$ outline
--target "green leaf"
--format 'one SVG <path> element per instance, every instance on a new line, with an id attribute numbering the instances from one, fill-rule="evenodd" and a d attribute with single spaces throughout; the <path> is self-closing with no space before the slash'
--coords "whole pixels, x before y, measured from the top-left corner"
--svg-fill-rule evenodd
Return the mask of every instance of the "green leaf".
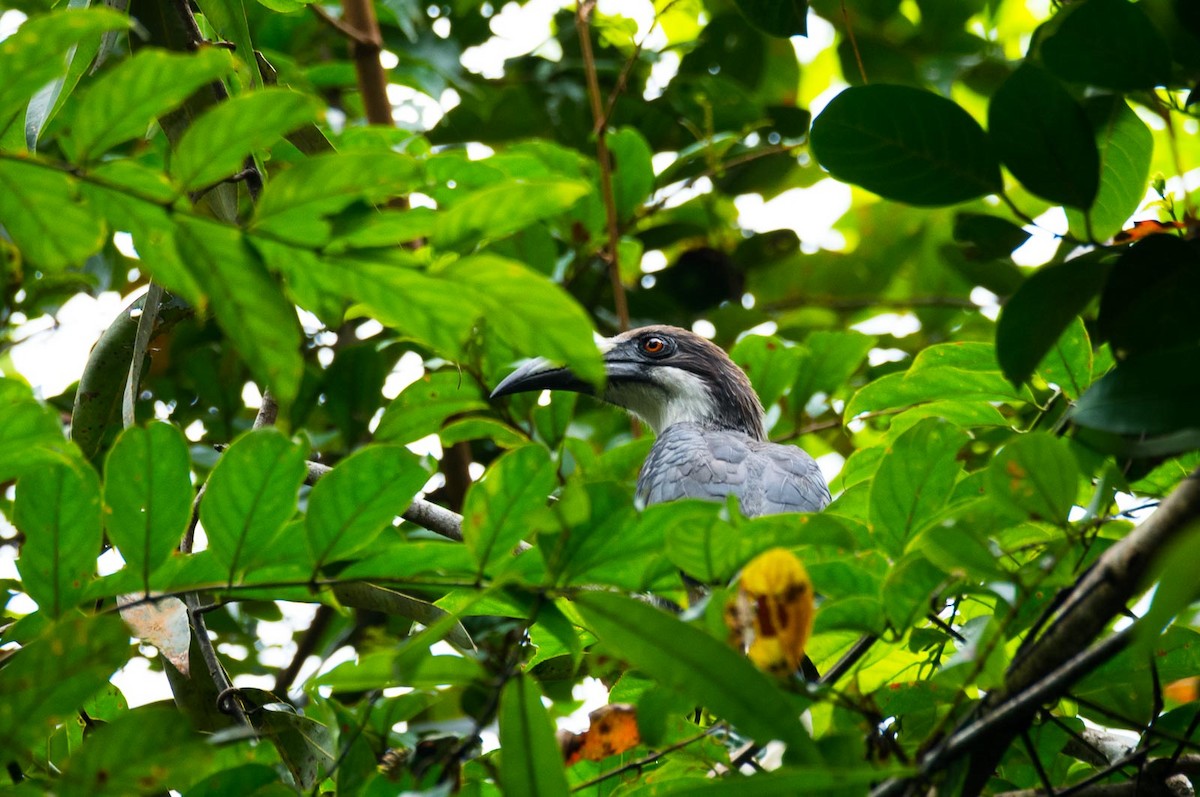
<path id="1" fill-rule="evenodd" d="M 1125 223 L 1139 208 L 1145 196 L 1154 147 L 1153 137 L 1148 127 L 1119 96 L 1091 98 L 1085 106 L 1091 119 L 1101 163 L 1100 185 L 1095 200 L 1085 214 L 1073 208 L 1066 208 L 1070 232 L 1080 239 L 1102 241 L 1110 239 L 1122 229 Z"/>
<path id="2" fill-rule="evenodd" d="M 1012 506 L 1036 520 L 1042 520 L 1060 525 L 1065 524 L 1079 489 L 1079 469 L 1064 440 L 1043 432 L 1031 432 L 1017 437 L 996 454 L 988 465 L 987 474 L 988 495 L 998 502 Z"/>
<path id="3" fill-rule="evenodd" d="M 1107 340 L 1117 357 L 1122 358 L 1148 351 L 1200 343 L 1200 246 L 1172 235 L 1158 234 L 1140 240 L 1124 252 L 1116 262 L 1104 287 L 1098 320 L 1100 335 Z"/>
<path id="4" fill-rule="evenodd" d="M 869 383 L 857 392 L 847 404 L 843 415 L 848 421 L 863 412 L 897 408 L 930 401 L 983 399 L 989 401 L 1024 401 L 1026 394 L 1014 389 L 1001 373 L 994 348 L 989 344 L 969 342 L 934 345 L 920 351 L 907 372 L 888 374 Z"/>
<path id="5" fill-rule="evenodd" d="M 110 676 L 129 660 L 129 633 L 123 622 L 114 614 L 85 617 L 72 613 L 15 652 L 5 663 L 4 677 L 0 679 L 0 746 L 12 755 L 43 738 L 50 727 L 72 717 L 86 700 L 105 687 Z"/>
<path id="6" fill-rule="evenodd" d="M 143 49 L 107 72 L 91 86 L 78 107 L 72 122 L 72 140 L 75 162 L 86 162 L 129 139 L 144 135 L 149 125 L 159 117 L 180 105 L 195 91 L 223 77 L 233 69 L 233 59 L 229 52 L 219 48 L 206 48 L 190 54 L 178 54 L 156 49 Z"/>
<path id="7" fill-rule="evenodd" d="M 81 194 L 77 181 L 55 168 L 35 161 L 24 162 L 0 159 L 0 222 L 26 258 L 42 268 L 55 271 L 71 266 L 78 266 L 104 244 L 106 227 L 96 208 Z"/>
<path id="8" fill-rule="evenodd" d="M 496 239 L 515 232 L 535 222 L 562 214 L 569 210 L 584 196 L 593 190 L 589 184 L 579 180 L 547 179 L 513 180 L 480 189 L 457 201 L 442 213 L 435 226 L 430 242 L 437 248 L 453 248 L 475 238 Z"/>
<path id="9" fill-rule="evenodd" d="M 207 21 L 223 39 L 234 44 L 236 53 L 242 54 L 242 59 L 251 73 L 251 82 L 256 89 L 262 86 L 262 80 L 257 59 L 254 54 L 255 48 L 250 32 L 243 0 L 197 0 L 197 4 Z"/>
<path id="10" fill-rule="evenodd" d="M 370 545 L 384 528 L 405 510 L 428 479 L 428 473 L 417 457 L 402 446 L 372 445 L 357 452 L 338 464 L 314 486 L 308 500 L 306 527 L 309 544 L 314 556 L 314 567 L 318 569 L 328 562 L 343 558 Z"/>
<path id="11" fill-rule="evenodd" d="M 819 391 L 830 395 L 843 386 L 859 367 L 877 341 L 875 337 L 852 331 L 836 331 L 820 330 L 811 333 L 805 338 L 797 377 L 791 391 L 792 407 L 799 409 Z"/>
<path id="12" fill-rule="evenodd" d="M 1178 614 L 1182 612 L 1200 597 L 1200 590 L 1194 577 L 1197 558 L 1200 554 L 1200 527 L 1194 522 L 1187 529 L 1155 555 L 1152 566 L 1153 580 L 1156 585 L 1151 606 L 1137 623 L 1136 647 L 1145 653 L 1151 654 L 1164 630 Z"/>
<path id="13" fill-rule="evenodd" d="M 747 374 L 764 407 L 770 407 L 778 401 L 796 378 L 807 351 L 791 345 L 776 336 L 748 335 L 737 342 L 730 352 L 730 356 Z"/>
<path id="14" fill-rule="evenodd" d="M 329 242 L 333 227 L 326 217 L 341 211 L 356 202 L 379 203 L 407 194 L 421 187 L 422 171 L 420 164 L 408 156 L 393 152 L 372 151 L 330 154 L 308 159 L 273 177 L 266 186 L 257 205 L 250 229 L 264 231 L 284 240 L 310 247 L 319 247 Z"/>
<path id="15" fill-rule="evenodd" d="M 1037 372 L 1040 377 L 1050 383 L 1056 384 L 1068 398 L 1076 401 L 1094 380 L 1094 357 L 1092 343 L 1082 318 L 1076 317 L 1068 326 L 1052 349 L 1046 355 L 1039 366 Z"/>
<path id="16" fill-rule="evenodd" d="M 99 478 L 91 467 L 79 460 L 68 460 L 31 471 L 19 479 L 14 510 L 14 523 L 25 537 L 17 563 L 25 590 L 38 604 L 41 611 L 52 617 L 59 617 L 79 603 L 85 588 L 94 573 L 102 542 L 100 487 Z"/>
<path id="17" fill-rule="evenodd" d="M 179 219 L 177 236 L 179 251 L 192 274 L 208 297 L 217 320 L 235 344 L 256 379 L 270 388 L 280 404 L 288 405 L 297 394 L 303 367 L 300 351 L 301 335 L 294 307 L 285 300 L 277 284 L 237 229 L 216 223 L 190 219 Z"/>
<path id="18" fill-rule="evenodd" d="M 148 586 L 150 573 L 165 561 L 178 546 L 189 524 L 194 493 L 190 478 L 190 456 L 185 438 L 178 428 L 167 423 L 153 422 L 145 427 L 130 427 L 120 435 L 107 456 L 104 473 L 105 528 L 110 540 L 117 546 L 128 566 L 141 574 L 143 580 Z"/>
<path id="19" fill-rule="evenodd" d="M 937 419 L 926 419 L 917 424 L 896 439 L 889 448 L 872 482 L 870 496 L 871 530 L 875 539 L 891 554 L 896 555 L 903 551 L 908 540 L 942 509 L 952 493 L 961 466 L 956 458 L 959 450 L 969 439 L 967 433 L 957 427 Z"/>
<path id="20" fill-rule="evenodd" d="M 338 752 L 334 742 L 334 733 L 329 727 L 311 718 L 298 714 L 289 706 L 284 709 L 265 708 L 256 718 L 263 735 L 271 740 L 283 762 L 302 791 L 311 790 L 333 766 Z"/>
<path id="21" fill-rule="evenodd" d="M 988 117 L 989 133 L 1000 158 L 1020 182 L 1033 193 L 1051 201 L 1080 208 L 1089 208 L 1097 194 L 1100 176 L 1100 161 L 1090 122 L 1082 107 L 1051 75 L 1035 64 L 1026 61 L 1004 82 L 991 99 Z"/>
<path id="22" fill-rule="evenodd" d="M 500 698 L 499 721 L 499 738 L 501 750 L 500 784 L 505 795 L 526 795 L 533 797 L 568 796 L 569 791 L 553 724 L 541 700 L 541 694 L 534 679 L 524 674 L 519 674 L 506 684 Z"/>
<path id="23" fill-rule="evenodd" d="M 768 35 L 783 38 L 796 35 L 807 36 L 808 0 L 736 0 L 736 5 L 751 25 Z"/>
<path id="24" fill-rule="evenodd" d="M 582 379 L 598 385 L 603 381 L 604 368 L 601 355 L 593 340 L 592 325 L 585 311 L 566 291 L 545 277 L 535 273 L 517 262 L 486 254 L 456 260 L 436 275 L 472 291 L 489 328 L 517 351 L 538 355 L 567 366 Z"/>
<path id="25" fill-rule="evenodd" d="M 338 253 L 357 248 L 365 248 L 395 246 L 431 236 L 438 217 L 437 211 L 424 207 L 416 207 L 398 211 L 383 210 L 360 216 L 345 224 L 339 225 L 334 238 L 327 249 L 331 252 Z"/>
<path id="26" fill-rule="evenodd" d="M 915 205 L 933 206 L 950 205 L 1002 190 L 1000 168 L 987 137 L 978 123 L 957 104 L 940 96 L 914 88 L 892 85 L 869 85 L 846 89 L 831 101 L 814 122 L 811 137 L 812 150 L 819 162 L 837 179 L 859 185 L 886 198 Z"/>
<path id="27" fill-rule="evenodd" d="M 452 619 L 450 630 L 445 635 L 446 640 L 462 650 L 474 650 L 475 646 L 470 636 L 456 618 L 448 618 L 448 612 L 436 605 L 394 590 L 363 582 L 333 584 L 332 591 L 339 604 L 343 606 L 406 617 L 428 628 L 441 621 Z"/>
<path id="28" fill-rule="evenodd" d="M 296 511 L 298 490 L 306 475 L 306 446 L 293 442 L 273 427 L 251 431 L 237 440 L 224 452 L 209 478 L 200 509 L 201 521 L 209 539 L 210 550 L 226 568 L 231 581 L 238 574 L 266 561 L 279 532 Z"/>
<path id="29" fill-rule="evenodd" d="M 378 441 L 406 444 L 439 431 L 450 417 L 488 408 L 474 381 L 464 374 L 450 369 L 426 374 L 403 390 L 386 408 L 377 428 L 375 437 Z"/>
<path id="30" fill-rule="evenodd" d="M 1140 6 L 1124 0 L 1089 0 L 1068 7 L 1051 23 L 1053 30 L 1040 46 L 1040 54 L 1047 67 L 1062 79 L 1122 91 L 1149 89 L 1166 84 L 1170 77 L 1171 61 L 1169 47 Z"/>
<path id="31" fill-rule="evenodd" d="M 769 676 L 758 670 L 744 657 L 708 634 L 646 604 L 614 593 L 589 592 L 577 595 L 574 604 L 586 623 L 610 652 L 618 655 L 662 684 L 681 691 L 759 742 L 776 739 L 786 742 L 791 760 L 811 764 L 820 762 L 820 756 L 799 719 L 804 702 L 779 689 Z"/>
<path id="32" fill-rule="evenodd" d="M 1109 252 L 1097 251 L 1063 263 L 1044 266 L 1025 281 L 1004 306 L 997 323 L 996 338 L 996 356 L 1006 377 L 1016 386 L 1026 383 L 1075 319 L 1083 312 L 1103 286 L 1111 268 Z"/>
<path id="33" fill-rule="evenodd" d="M 226 100 L 205 112 L 187 129 L 174 152 L 171 161 L 171 173 L 185 190 L 196 190 L 212 184 L 241 170 L 247 156 L 270 147 L 284 135 L 317 118 L 319 108 L 314 98 L 285 89 L 266 88 Z"/>
<path id="34" fill-rule="evenodd" d="M 607 135 L 607 143 L 612 156 L 612 171 L 613 189 L 618 218 L 621 222 L 630 219 L 645 200 L 649 197 L 654 185 L 654 171 L 652 165 L 652 150 L 642 134 L 632 127 L 623 127 Z"/>
<path id="35" fill-rule="evenodd" d="M 1143 727 L 1157 715 L 1153 710 L 1161 685 L 1192 676 L 1200 669 L 1200 633 L 1176 624 L 1154 642 L 1150 658 L 1142 655 L 1145 650 L 1136 645 L 1123 651 L 1089 674 L 1072 687 L 1072 693 L 1108 709 L 1138 728 Z M 1099 712 L 1094 712 L 1081 705 L 1079 712 L 1097 721 L 1112 724 L 1113 718 Z"/>
<path id="36" fill-rule="evenodd" d="M 174 706 L 147 705 L 125 713 L 110 722 L 101 724 L 86 736 L 82 748 L 71 756 L 56 792 L 64 797 L 78 796 L 142 794 L 161 791 L 196 772 L 203 772 L 208 760 L 214 756 L 217 748 L 206 743 Z M 138 755 L 130 755 L 130 750 L 139 750 Z"/>
<path id="37" fill-rule="evenodd" d="M 1127 435 L 1159 435 L 1200 426 L 1196 416 L 1195 396 L 1200 395 L 1200 347 L 1193 346 L 1180 349 L 1153 351 L 1125 361 L 1092 385 L 1071 411 L 1070 417 L 1076 424 L 1098 430 Z"/>
<path id="38" fill-rule="evenodd" d="M 481 480 L 472 484 L 465 499 L 463 513 L 463 534 L 466 545 L 482 570 L 492 563 L 509 555 L 517 543 L 537 530 L 545 521 L 541 519 L 551 492 L 557 486 L 556 467 L 543 446 L 530 445 L 510 451 L 495 461 Z"/>
<path id="39" fill-rule="evenodd" d="M 0 378 L 0 399 L 4 404 L 4 422 L 0 424 L 0 481 L 8 481 L 33 469 L 61 459 L 67 446 L 59 419 L 54 411 L 34 400 L 27 386 L 11 379 Z"/>
<path id="40" fill-rule="evenodd" d="M 84 40 L 110 30 L 128 29 L 130 21 L 127 15 L 105 8 L 70 9 L 33 17 L 25 21 L 17 32 L 0 43 L 0 73 L 6 77 L 0 85 L 0 120 L 6 119 L 21 109 L 38 90 L 67 70 L 67 51 Z"/>

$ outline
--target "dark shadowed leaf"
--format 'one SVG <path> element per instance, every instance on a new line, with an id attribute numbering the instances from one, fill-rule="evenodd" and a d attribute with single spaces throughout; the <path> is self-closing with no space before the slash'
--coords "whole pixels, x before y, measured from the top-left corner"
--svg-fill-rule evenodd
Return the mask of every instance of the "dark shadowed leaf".
<path id="1" fill-rule="evenodd" d="M 963 212 L 955 215 L 953 232 L 954 240 L 967 248 L 967 254 L 974 258 L 983 260 L 1005 258 L 1029 239 L 1030 233 L 1010 220 L 985 214 Z"/>
<path id="2" fill-rule="evenodd" d="M 219 48 L 205 48 L 191 54 L 177 54 L 155 49 L 144 49 L 104 74 L 88 91 L 73 118 L 72 141 L 76 161 L 85 162 L 126 140 L 143 135 L 154 120 L 179 105 L 196 90 L 228 73 L 233 67 L 233 60 L 229 52 Z"/>
<path id="3" fill-rule="evenodd" d="M 1071 419 L 1079 425 L 1103 431 L 1132 435 L 1157 435 L 1200 427 L 1196 411 L 1195 396 L 1200 395 L 1200 348 L 1193 346 L 1180 349 L 1153 351 L 1127 360 L 1092 385 L 1071 411 Z"/>
<path id="4" fill-rule="evenodd" d="M 1009 77 L 991 99 L 988 118 L 989 133 L 1000 158 L 1018 180 L 1033 193 L 1051 201 L 1080 208 L 1088 208 L 1096 196 L 1100 177 L 1100 162 L 1090 122 L 1082 107 L 1050 74 L 1034 63 L 1026 62 Z"/>
<path id="5" fill-rule="evenodd" d="M 1000 451 L 988 465 L 987 478 L 988 495 L 994 500 L 1014 507 L 1032 518 L 1062 525 L 1066 522 L 1069 511 L 1074 504 L 1079 485 L 1078 467 L 1064 440 L 1043 432 L 1032 432 L 1017 437 Z"/>
<path id="6" fill-rule="evenodd" d="M 750 23 L 756 28 L 769 35 L 779 37 L 788 37 L 796 35 L 807 36 L 807 22 L 808 4 L 807 0 L 737 0 L 736 5 Z"/>
<path id="7" fill-rule="evenodd" d="M 1126 357 L 1147 351 L 1200 343 L 1200 246 L 1170 234 L 1158 234 L 1138 241 L 1123 253 L 1112 268 L 1101 298 L 1099 317 L 1099 336 L 1107 340 L 1117 357 Z"/>
<path id="8" fill-rule="evenodd" d="M 264 428 L 249 433 L 235 441 L 222 455 L 209 478 L 200 511 L 201 521 L 209 539 L 210 549 L 225 567 L 230 579 L 266 559 L 279 531 L 296 511 L 298 490 L 306 475 L 306 446 L 291 441 L 276 429 Z"/>
<path id="9" fill-rule="evenodd" d="M 407 508 L 416 494 L 428 479 L 428 472 L 417 457 L 402 446 L 372 445 L 357 452 L 338 464 L 314 486 L 309 497 L 306 524 L 307 535 L 316 568 L 360 550 L 372 543 L 379 533 Z"/>
<path id="10" fill-rule="evenodd" d="M 129 567 L 140 573 L 147 584 L 150 574 L 177 548 L 190 520 L 194 491 L 190 478 L 190 458 L 185 438 L 176 426 L 155 422 L 145 427 L 130 427 L 123 432 L 110 451 L 106 460 L 104 494 L 106 531 Z"/>
<path id="11" fill-rule="evenodd" d="M 1005 305 L 998 320 L 996 336 L 996 355 L 1006 377 L 1017 385 L 1027 382 L 1039 364 L 1052 350 L 1070 324 L 1090 303 L 1103 286 L 1110 269 L 1111 255 L 1104 251 L 1096 251 L 1064 263 L 1044 266 L 1027 279 Z"/>
<path id="12" fill-rule="evenodd" d="M 589 629 L 596 634 L 609 651 L 620 656 L 661 683 L 685 693 L 756 740 L 778 739 L 788 743 L 789 755 L 796 761 L 815 763 L 820 760 L 820 755 L 798 718 L 805 705 L 802 701 L 776 687 L 767 675 L 757 669 L 744 657 L 716 639 L 647 604 L 612 593 L 591 592 L 578 595 L 574 602 Z"/>
<path id="13" fill-rule="evenodd" d="M 19 479 L 14 510 L 14 523 L 25 537 L 17 563 L 25 590 L 38 604 L 41 611 L 52 617 L 59 617 L 79 603 L 85 587 L 94 573 L 102 541 L 100 485 L 96 472 L 81 460 L 67 460 L 31 471 Z"/>
<path id="14" fill-rule="evenodd" d="M 560 750 L 555 738 L 554 727 L 546 710 L 541 701 L 541 694 L 535 680 L 520 673 L 505 686 L 500 699 L 499 722 L 499 736 L 502 749 L 500 772 L 500 782 L 505 794 L 524 795 L 531 797 L 566 797 L 569 793 Z"/>
<path id="15" fill-rule="evenodd" d="M 819 162 L 837 179 L 859 185 L 887 198 L 915 205 L 949 205 L 1002 190 L 999 166 L 986 134 L 971 116 L 952 101 L 923 90 L 897 85 L 871 85 L 848 88 L 832 100 L 812 124 L 812 149 Z"/>
<path id="16" fill-rule="evenodd" d="M 1047 67 L 1062 79 L 1118 90 L 1148 89 L 1165 84 L 1170 74 L 1170 53 L 1167 43 L 1155 28 L 1140 5 L 1123 0 L 1089 0 L 1065 8 L 1059 13 L 1066 15 L 1060 20 L 1055 20 L 1053 32 L 1041 43 L 1040 54 Z"/>

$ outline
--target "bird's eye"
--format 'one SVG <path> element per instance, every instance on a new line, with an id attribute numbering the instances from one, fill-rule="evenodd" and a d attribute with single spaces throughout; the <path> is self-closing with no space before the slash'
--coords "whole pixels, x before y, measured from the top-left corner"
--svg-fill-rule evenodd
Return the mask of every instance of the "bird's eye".
<path id="1" fill-rule="evenodd" d="M 643 353 L 652 356 L 662 356 L 668 353 L 668 343 L 664 338 L 656 336 L 652 336 L 644 339 L 641 343 L 641 349 Z"/>

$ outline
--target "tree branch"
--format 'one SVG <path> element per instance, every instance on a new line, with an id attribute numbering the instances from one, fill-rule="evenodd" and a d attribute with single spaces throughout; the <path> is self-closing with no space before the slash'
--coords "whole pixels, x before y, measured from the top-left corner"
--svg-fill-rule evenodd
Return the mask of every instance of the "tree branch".
<path id="1" fill-rule="evenodd" d="M 372 0 L 343 0 L 343 13 L 345 25 L 359 34 L 350 38 L 351 52 L 368 122 L 372 124 L 392 126 L 393 122 L 391 105 L 387 95 L 387 78 L 380 59 L 382 48 L 382 39 Z"/>
<path id="2" fill-rule="evenodd" d="M 456 513 L 420 498 L 416 498 L 401 516 L 408 521 L 455 541 L 462 542 L 462 516 Z M 330 466 L 310 461 L 307 464 L 308 471 L 305 483 L 311 485 L 332 470 Z"/>

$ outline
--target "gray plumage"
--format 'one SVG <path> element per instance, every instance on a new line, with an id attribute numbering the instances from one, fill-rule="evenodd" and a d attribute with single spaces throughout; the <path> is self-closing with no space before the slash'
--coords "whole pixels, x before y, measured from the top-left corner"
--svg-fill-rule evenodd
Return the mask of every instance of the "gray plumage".
<path id="1" fill-rule="evenodd" d="M 828 489 L 814 459 L 800 448 L 766 441 L 763 408 L 747 377 L 719 346 L 686 330 L 668 326 L 651 326 L 633 330 L 601 342 L 608 380 L 602 398 L 642 418 L 658 435 L 638 478 L 638 499 L 648 505 L 689 497 L 723 502 L 729 494 L 737 497 L 743 514 L 750 517 L 787 512 L 816 512 L 831 501 Z M 544 360 L 533 360 L 508 376 L 493 390 L 493 397 L 531 390 L 562 389 L 590 393 L 591 387 L 563 368 L 556 368 Z"/>
<path id="2" fill-rule="evenodd" d="M 641 470 L 637 486 L 638 499 L 648 505 L 685 498 L 723 501 L 730 494 L 737 496 L 742 513 L 748 517 L 789 512 L 817 512 L 830 502 L 830 494 L 815 460 L 802 449 L 755 440 L 737 431 L 706 428 L 698 423 L 676 423 L 658 437 Z"/>

